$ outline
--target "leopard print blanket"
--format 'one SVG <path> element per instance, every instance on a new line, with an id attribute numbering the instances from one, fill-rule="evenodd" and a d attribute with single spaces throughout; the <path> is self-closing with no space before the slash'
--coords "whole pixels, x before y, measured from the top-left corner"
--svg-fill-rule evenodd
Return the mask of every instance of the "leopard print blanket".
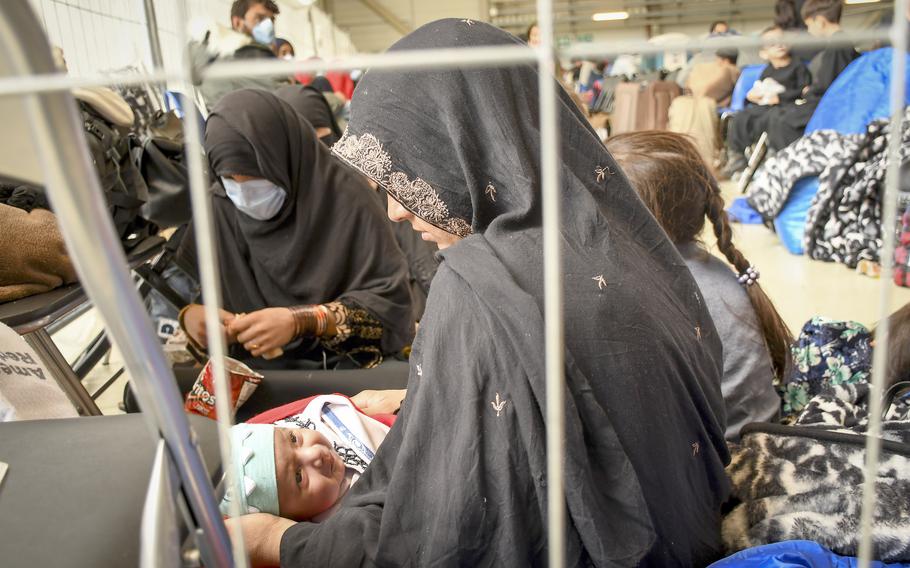
<path id="1" fill-rule="evenodd" d="M 810 400 L 792 426 L 769 424 L 748 425 L 743 431 L 740 444 L 733 447 L 733 459 L 727 469 L 733 483 L 733 495 L 739 502 L 724 519 L 722 532 L 725 545 L 730 553 L 746 548 L 787 540 L 813 540 L 839 554 L 856 557 L 858 550 L 867 421 L 866 404 L 868 384 L 836 384 Z M 880 465 L 876 480 L 877 497 L 873 523 L 874 557 L 886 561 L 910 561 L 910 401 L 906 395 L 888 408 L 882 428 L 883 442 Z"/>

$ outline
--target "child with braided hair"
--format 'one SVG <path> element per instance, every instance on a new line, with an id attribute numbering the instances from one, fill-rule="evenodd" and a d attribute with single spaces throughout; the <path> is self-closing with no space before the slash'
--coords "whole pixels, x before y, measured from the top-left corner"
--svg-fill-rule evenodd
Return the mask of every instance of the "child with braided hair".
<path id="1" fill-rule="evenodd" d="M 726 439 L 736 441 L 743 425 L 753 422 L 775 421 L 779 414 L 780 400 L 773 386 L 785 376 L 792 336 L 773 304 L 758 284 L 759 273 L 733 244 L 732 233 L 718 184 L 691 140 L 684 135 L 660 131 L 646 131 L 619 135 L 609 139 L 606 145 L 646 205 L 677 247 L 699 286 L 723 345 L 724 355 L 724 373 L 721 386 L 727 413 Z M 710 220 L 719 250 L 733 267 L 735 272 L 723 261 L 707 252 L 700 242 L 706 218 Z"/>

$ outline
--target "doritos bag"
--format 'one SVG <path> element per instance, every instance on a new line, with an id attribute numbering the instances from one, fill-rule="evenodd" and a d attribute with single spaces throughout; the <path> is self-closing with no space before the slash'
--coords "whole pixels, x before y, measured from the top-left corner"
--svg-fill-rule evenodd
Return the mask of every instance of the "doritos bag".
<path id="1" fill-rule="evenodd" d="M 187 397 L 185 403 L 185 411 L 217 420 L 214 380 L 211 359 L 201 371 Z M 231 408 L 232 416 L 245 403 L 258 386 L 263 377 L 239 361 L 229 358 L 225 358 L 226 371 L 228 375 L 231 399 Z"/>

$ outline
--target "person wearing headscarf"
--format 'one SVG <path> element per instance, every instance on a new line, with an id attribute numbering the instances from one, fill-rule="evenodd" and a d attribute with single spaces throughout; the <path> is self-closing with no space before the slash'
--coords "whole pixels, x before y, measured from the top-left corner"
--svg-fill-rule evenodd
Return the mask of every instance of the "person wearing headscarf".
<path id="1" fill-rule="evenodd" d="M 406 261 L 398 247 L 381 207 L 362 187 L 361 177 L 342 166 L 318 140 L 312 127 L 287 104 L 264 90 L 240 90 L 224 96 L 207 120 L 204 143 L 212 174 L 217 178 L 211 192 L 224 307 L 222 319 L 229 342 L 236 343 L 232 353 L 242 359 L 256 358 L 251 366 L 268 366 L 263 359 L 279 358 L 277 365 L 288 367 L 336 364 L 369 367 L 379 364 L 386 355 L 397 353 L 410 343 L 414 330 Z M 181 321 L 195 343 L 206 343 L 201 306 L 192 305 L 181 314 Z"/>
<path id="2" fill-rule="evenodd" d="M 234 531 L 242 530 L 256 563 L 279 563 L 283 566 L 536 566 L 547 565 L 547 496 L 542 242 L 538 73 L 535 66 L 401 71 L 371 69 L 355 91 L 352 121 L 334 153 L 388 190 L 390 216 L 409 223 L 441 247 L 441 261 L 411 356 L 408 392 L 397 419 L 370 466 L 330 518 L 321 523 L 295 523 L 260 513 L 229 521 Z M 721 345 L 698 287 L 680 256 L 568 96 L 558 91 L 562 271 L 565 303 L 565 557 L 567 566 L 704 566 L 721 556 L 720 511 L 730 489 L 723 467 L 729 458 L 724 439 L 724 408 L 719 386 L 722 369 Z M 518 44 L 517 37 L 479 21 L 448 19 L 427 24 L 397 42 L 390 51 Z"/>
<path id="3" fill-rule="evenodd" d="M 318 138 L 329 148 L 341 138 L 343 132 L 336 121 L 328 102 L 320 91 L 312 86 L 304 86 L 295 84 L 282 86 L 274 91 L 275 95 L 280 99 L 285 101 L 313 127 Z"/>
<path id="4" fill-rule="evenodd" d="M 321 75 L 315 77 L 308 85 L 320 92 L 324 96 L 328 103 L 333 115 L 341 128 L 343 130 L 347 123 L 346 116 L 346 101 L 344 97 L 335 91 L 332 85 L 326 77 Z"/>
<path id="5" fill-rule="evenodd" d="M 276 57 L 283 60 L 293 60 L 295 56 L 295 51 L 293 45 L 287 40 L 283 38 L 278 38 L 276 37 L 272 44 L 272 49 Z"/>
<path id="6" fill-rule="evenodd" d="M 435 274 L 438 263 L 435 257 L 436 247 L 424 240 L 406 224 L 392 223 L 392 228 L 399 246 L 404 253 L 408 261 L 412 299 L 414 308 L 415 320 L 419 321 L 423 313 L 431 282 Z M 289 104 L 313 126 L 321 141 L 330 147 L 340 139 L 342 132 L 334 118 L 326 101 L 320 92 L 310 86 L 288 85 L 275 90 L 276 96 Z M 380 204 L 385 208 L 386 198 L 385 190 L 374 183 L 367 181 L 363 184 L 365 190 L 376 196 Z"/>

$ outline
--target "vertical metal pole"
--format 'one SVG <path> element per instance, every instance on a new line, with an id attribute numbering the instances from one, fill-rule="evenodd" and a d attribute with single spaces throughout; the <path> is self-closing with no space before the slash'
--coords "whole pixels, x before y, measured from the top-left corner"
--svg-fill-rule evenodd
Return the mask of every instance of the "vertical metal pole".
<path id="1" fill-rule="evenodd" d="M 312 13 L 313 7 L 309 6 L 307 9 L 307 16 L 309 25 L 310 35 L 312 43 L 313 49 L 313 56 L 319 57 L 319 51 L 317 43 L 317 39 L 313 17 Z"/>
<path id="2" fill-rule="evenodd" d="M 893 287 L 892 279 L 895 238 L 895 222 L 899 189 L 900 152 L 905 109 L 906 57 L 908 30 L 906 10 L 907 0 L 896 0 L 894 6 L 894 17 L 891 32 L 893 51 L 891 75 L 891 112 L 890 135 L 888 142 L 888 162 L 881 225 L 883 240 L 880 256 L 881 270 L 881 289 L 879 307 L 880 318 L 876 333 L 876 346 L 873 353 L 873 369 L 869 397 L 869 416 L 864 474 L 862 513 L 860 521 L 861 533 L 858 558 L 860 568 L 868 568 L 873 556 L 872 528 L 876 498 L 875 484 L 879 467 L 882 403 L 882 396 L 888 369 L 889 316 Z"/>
<path id="3" fill-rule="evenodd" d="M 163 69 L 163 58 L 161 48 L 156 12 L 154 4 L 154 0 L 143 0 L 147 30 L 150 51 L 153 67 L 156 69 Z"/>
<path id="4" fill-rule="evenodd" d="M 29 345 L 35 350 L 41 360 L 53 374 L 58 384 L 73 404 L 80 415 L 101 415 L 102 413 L 95 402 L 85 388 L 82 382 L 70 366 L 53 341 L 46 329 L 42 328 L 28 334 L 24 338 Z"/>
<path id="5" fill-rule="evenodd" d="M 560 245 L 559 144 L 557 114 L 553 13 L 552 0 L 537 0 L 537 6 L 540 43 L 538 50 L 541 153 L 541 179 L 543 219 L 544 309 L 546 370 L 547 485 L 548 537 L 549 564 L 550 568 L 562 568 L 565 563 L 565 511 L 563 463 L 564 459 L 564 342 L 563 297 Z"/>
<path id="6" fill-rule="evenodd" d="M 211 204 L 202 161 L 202 134 L 195 110 L 192 61 L 186 25 L 180 25 L 178 36 L 184 49 L 183 66 L 182 72 L 184 77 L 182 98 L 185 111 L 183 122 L 191 201 L 198 256 L 208 349 L 213 371 L 220 450 L 225 478 L 226 487 L 236 495 L 240 495 L 239 482 L 232 467 L 230 433 L 232 418 L 230 406 L 230 391 L 225 366 L 226 349 L 219 311 L 222 303 L 221 298 L 219 268 L 214 238 L 214 229 Z M 234 567 L 247 568 L 248 562 L 242 532 L 237 530 L 232 539 Z M 230 516 L 237 518 L 241 516 L 240 500 L 235 498 L 230 501 Z M 183 20 L 187 22 L 189 14 L 186 0 L 182 0 Z"/>

